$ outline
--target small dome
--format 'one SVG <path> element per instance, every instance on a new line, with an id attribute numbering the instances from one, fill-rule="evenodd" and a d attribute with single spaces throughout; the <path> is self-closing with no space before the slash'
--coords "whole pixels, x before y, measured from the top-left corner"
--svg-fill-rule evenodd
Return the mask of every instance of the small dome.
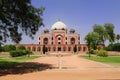
<path id="1" fill-rule="evenodd" d="M 70 29 L 70 33 L 75 33 L 75 30 L 74 29 Z"/>
<path id="2" fill-rule="evenodd" d="M 52 25 L 51 29 L 54 30 L 64 30 L 68 27 L 61 21 L 58 21 Z"/>
<path id="3" fill-rule="evenodd" d="M 46 29 L 45 28 L 44 33 L 49 33 L 49 31 L 50 30 Z"/>

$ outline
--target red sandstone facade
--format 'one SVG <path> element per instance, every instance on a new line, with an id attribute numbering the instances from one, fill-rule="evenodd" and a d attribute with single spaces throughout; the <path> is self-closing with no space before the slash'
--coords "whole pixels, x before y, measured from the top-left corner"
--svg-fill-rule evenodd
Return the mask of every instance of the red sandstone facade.
<path id="1" fill-rule="evenodd" d="M 39 35 L 38 40 L 38 44 L 19 44 L 25 46 L 26 48 L 26 49 L 38 52 L 42 51 L 40 52 L 42 52 L 44 44 L 46 48 L 47 46 L 48 51 L 51 52 L 61 51 L 68 52 L 74 52 L 74 48 L 76 44 L 77 48 L 77 52 L 84 52 L 88 51 L 88 48 L 86 44 L 80 44 L 80 35 L 73 29 L 72 29 L 69 31 L 67 31 L 67 27 L 63 22 L 59 21 L 58 21 L 51 27 L 51 31 L 47 30 L 47 29 L 45 30 Z"/>

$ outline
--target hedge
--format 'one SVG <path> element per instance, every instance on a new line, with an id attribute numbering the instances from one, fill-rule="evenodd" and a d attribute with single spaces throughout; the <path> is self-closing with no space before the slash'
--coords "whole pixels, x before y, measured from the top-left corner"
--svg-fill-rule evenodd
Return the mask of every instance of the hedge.
<path id="1" fill-rule="evenodd" d="M 97 56 L 106 57 L 108 56 L 108 52 L 105 50 L 100 50 L 99 52 L 98 50 Z"/>
<path id="2" fill-rule="evenodd" d="M 97 54 L 98 52 L 98 50 L 95 50 L 91 49 L 91 50 L 86 53 L 89 54 Z"/>
<path id="3" fill-rule="evenodd" d="M 28 50 L 16 50 L 14 51 L 10 51 L 10 56 L 15 57 L 26 55 L 28 55 L 32 54 L 32 51 Z"/>
<path id="4" fill-rule="evenodd" d="M 25 46 L 21 46 L 23 45 L 19 46 L 18 45 L 17 50 L 26 50 Z"/>
<path id="5" fill-rule="evenodd" d="M 89 54 L 96 54 L 97 56 L 106 57 L 108 56 L 108 52 L 105 50 L 95 50 L 92 49 L 86 53 Z"/>
<path id="6" fill-rule="evenodd" d="M 12 44 L 8 45 L 4 45 L 4 46 L 3 48 L 5 52 L 9 52 L 15 50 L 16 50 L 16 49 L 15 45 L 10 45 Z"/>

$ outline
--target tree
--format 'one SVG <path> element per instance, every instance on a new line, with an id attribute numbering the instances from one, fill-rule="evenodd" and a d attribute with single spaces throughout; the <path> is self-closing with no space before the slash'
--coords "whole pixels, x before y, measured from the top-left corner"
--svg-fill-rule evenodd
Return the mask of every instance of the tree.
<path id="1" fill-rule="evenodd" d="M 100 38 L 99 34 L 95 32 L 90 32 L 92 33 L 88 33 L 85 37 L 85 40 L 87 44 L 89 52 L 90 50 L 92 49 L 96 50 L 97 48 L 97 46 L 99 42 L 99 38 Z M 89 53 L 89 57 L 90 57 L 90 53 Z"/>
<path id="2" fill-rule="evenodd" d="M 74 53 L 77 52 L 77 45 L 75 45 L 74 48 Z"/>
<path id="3" fill-rule="evenodd" d="M 16 50 L 16 49 L 15 45 L 10 45 L 12 44 L 8 45 L 5 45 L 4 47 L 4 51 L 8 52 L 11 51 Z"/>
<path id="4" fill-rule="evenodd" d="M 21 39 L 22 34 L 25 34 L 30 37 L 33 38 L 33 34 L 34 36 L 37 30 L 38 32 L 39 27 L 44 25 L 41 17 L 42 15 L 42 13 L 45 8 L 41 7 L 42 8 L 36 8 L 31 5 L 31 0 L 0 0 L 0 44 L 5 42 L 9 39 L 12 39 L 10 40 L 16 43 L 19 43 L 20 42 L 22 38 Z"/>
<path id="5" fill-rule="evenodd" d="M 25 46 L 18 46 L 17 49 L 20 50 L 26 50 Z"/>
<path id="6" fill-rule="evenodd" d="M 103 26 L 95 24 L 93 27 L 93 32 L 95 32 L 99 34 L 99 44 L 104 44 L 105 40 L 107 39 L 107 35 L 105 30 Z"/>
<path id="7" fill-rule="evenodd" d="M 120 39 L 120 34 L 118 34 L 116 35 L 117 43 L 118 43 Z"/>
<path id="8" fill-rule="evenodd" d="M 116 43 L 112 44 L 109 44 L 105 49 L 108 51 L 120 51 L 120 43 Z"/>
<path id="9" fill-rule="evenodd" d="M 114 25 L 110 23 L 105 23 L 105 25 L 104 25 L 107 35 L 107 37 L 110 43 L 112 44 L 115 40 Z"/>
<path id="10" fill-rule="evenodd" d="M 46 47 L 47 46 L 43 45 L 43 49 L 41 50 L 43 50 L 43 54 L 47 53 L 46 52 Z"/>

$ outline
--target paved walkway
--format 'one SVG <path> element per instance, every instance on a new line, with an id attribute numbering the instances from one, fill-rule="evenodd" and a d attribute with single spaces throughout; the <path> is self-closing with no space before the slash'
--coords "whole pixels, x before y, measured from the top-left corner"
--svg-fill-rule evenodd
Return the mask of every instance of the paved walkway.
<path id="1" fill-rule="evenodd" d="M 62 65 L 63 69 L 59 70 L 59 69 L 53 69 L 42 71 L 33 72 L 21 74 L 15 74 L 2 76 L 1 75 L 0 80 L 120 80 L 120 69 L 118 70 L 119 69 L 114 70 L 116 69 L 113 70 L 113 67 L 109 66 L 108 65 L 96 62 L 95 62 L 88 60 L 82 58 L 77 56 L 78 55 L 74 55 L 70 56 L 66 56 L 61 58 L 62 60 Z M 31 61 L 32 62 L 36 62 L 41 63 L 50 64 L 54 67 L 57 68 L 58 66 L 58 64 L 59 58 L 55 56 L 44 56 L 46 57 L 41 57 Z M 111 69 L 108 69 L 109 68 Z"/>
<path id="2" fill-rule="evenodd" d="M 74 55 L 70 56 L 65 56 L 61 57 L 61 64 L 63 69 L 80 69 L 85 68 L 83 69 L 88 68 L 111 68 L 111 66 L 97 62 L 92 61 L 79 57 L 77 56 L 79 55 Z M 46 57 L 42 57 L 34 60 L 31 62 L 37 62 L 46 64 L 50 64 L 54 67 L 57 68 L 58 67 L 60 58 L 55 56 L 44 56 Z"/>

